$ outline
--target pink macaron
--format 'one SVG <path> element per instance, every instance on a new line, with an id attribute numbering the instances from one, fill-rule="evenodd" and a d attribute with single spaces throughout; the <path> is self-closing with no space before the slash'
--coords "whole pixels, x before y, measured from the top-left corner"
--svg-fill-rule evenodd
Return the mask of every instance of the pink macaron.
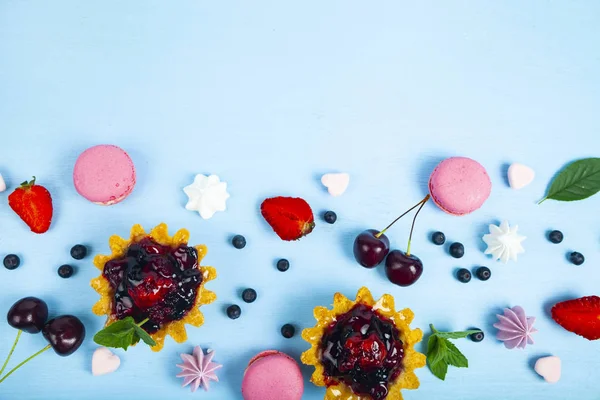
<path id="1" fill-rule="evenodd" d="M 86 150 L 79 156 L 74 167 L 73 178 L 75 188 L 79 194 L 91 202 L 102 205 L 112 205 L 124 200 L 132 191 L 136 182 L 136 176 L 134 164 L 128 154 L 122 148 L 112 145 L 97 145 Z"/>
<path id="2" fill-rule="evenodd" d="M 491 181 L 484 167 L 479 163 L 472 159 L 464 157 L 452 157 L 442 161 L 434 170 L 431 175 L 429 181 L 429 190 L 432 198 L 437 205 L 444 211 L 450 214 L 459 216 L 468 214 L 480 208 L 490 195 L 491 191 Z"/>
<path id="3" fill-rule="evenodd" d="M 304 384 L 302 375 L 297 362 L 291 357 L 278 351 L 272 350 L 262 352 L 255 356 L 249 363 L 244 374 L 242 385 L 242 395 L 244 400 L 301 400 L 304 389 Z"/>

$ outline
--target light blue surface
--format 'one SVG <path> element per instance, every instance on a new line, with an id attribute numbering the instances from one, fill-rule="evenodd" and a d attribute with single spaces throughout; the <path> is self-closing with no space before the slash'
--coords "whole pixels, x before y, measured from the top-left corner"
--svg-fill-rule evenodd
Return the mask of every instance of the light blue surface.
<path id="1" fill-rule="evenodd" d="M 72 313 L 81 317 L 89 332 L 82 349 L 67 359 L 47 353 L 0 385 L 0 399 L 239 399 L 242 374 L 249 359 L 262 349 L 281 349 L 297 358 L 308 347 L 298 335 L 289 341 L 280 336 L 279 326 L 290 321 L 303 328 L 313 325 L 312 307 L 330 304 L 336 290 L 352 297 L 364 283 L 378 296 L 389 291 L 399 305 L 413 308 L 416 327 L 459 330 L 478 325 L 488 334 L 484 343 L 456 342 L 470 360 L 470 369 L 450 369 L 446 382 L 436 380 L 426 368 L 418 371 L 421 389 L 404 393 L 407 400 L 432 399 L 597 399 L 599 346 L 565 331 L 550 320 L 547 309 L 559 299 L 599 293 L 599 196 L 579 203 L 535 205 L 555 172 L 570 159 L 600 155 L 599 3 L 530 1 L 430 2 L 285 1 L 211 2 L 72 1 L 32 2 L 3 0 L 0 7 L 0 170 L 11 187 L 35 174 L 53 195 L 56 213 L 50 232 L 37 237 L 7 207 L 6 193 L 0 195 L 0 253 L 17 252 L 24 262 L 16 272 L 0 268 L 0 314 L 5 313 L 14 301 L 29 294 L 45 298 L 54 314 Z M 122 353 L 122 367 L 115 375 L 91 377 L 92 336 L 104 323 L 89 310 L 98 297 L 88 284 L 97 273 L 90 258 L 74 264 L 79 271 L 66 281 L 56 275 L 57 266 L 70 261 L 69 248 L 83 241 L 97 253 L 107 253 L 110 234 L 126 235 L 134 223 L 150 228 L 161 221 L 190 230 L 192 242 L 208 244 L 207 264 L 216 266 L 220 277 L 208 285 L 220 298 L 204 310 L 206 325 L 188 329 L 190 342 L 179 345 L 170 340 L 158 355 L 141 346 Z M 350 256 L 354 236 L 365 228 L 380 228 L 424 196 L 428 175 L 439 160 L 452 155 L 468 155 L 484 163 L 494 183 L 492 196 L 480 211 L 462 218 L 448 216 L 429 203 L 417 225 L 412 251 L 423 259 L 426 271 L 417 285 L 403 289 L 390 285 L 381 270 L 361 269 Z M 78 153 L 98 143 L 115 143 L 130 152 L 139 173 L 136 189 L 126 201 L 114 207 L 98 207 L 75 194 L 70 173 Z M 292 195 L 305 197 L 317 214 L 330 208 L 338 212 L 339 222 L 332 226 L 320 222 L 313 234 L 296 243 L 281 242 L 257 213 L 262 198 L 275 195 Z M 197 173 L 216 173 L 229 184 L 228 210 L 207 221 L 185 210 L 183 189 Z M 216 349 L 216 361 L 226 364 L 210 392 L 191 394 L 175 376 L 180 352 L 190 352 L 194 344 Z M 516 304 L 537 318 L 536 344 L 524 350 L 509 351 L 493 338 L 495 313 Z M 520 226 L 527 251 L 516 264 L 496 265 L 484 256 L 481 238 L 489 223 L 503 219 Z M 537 356 L 555 354 L 563 359 L 563 379 L 554 387 L 543 382 L 531 369 Z M 529 163 L 537 172 L 535 183 L 520 192 L 511 191 L 504 180 L 507 162 Z M 353 177 L 346 195 L 330 198 L 318 181 L 322 172 L 347 171 Z M 458 261 L 427 241 L 430 231 L 439 229 L 466 246 L 466 256 Z M 492 280 L 464 285 L 452 278 L 454 269 L 482 264 L 492 267 Z M 43 337 L 24 335 L 11 365 L 44 346 Z M 389 232 L 393 247 L 405 247 L 410 220 L 404 220 Z M 7 353 L 16 331 L 1 323 L 0 357 Z M 324 392 L 307 381 L 312 369 L 305 368 L 305 399 L 320 400 Z M 573 248 L 585 254 L 587 262 L 579 268 L 569 264 L 564 255 Z M 543 237 L 549 228 L 562 229 L 566 238 L 561 245 L 552 245 Z M 242 304 L 243 316 L 234 322 L 226 318 L 224 308 L 232 302 Z M 247 286 L 257 289 L 258 301 L 243 305 L 238 292 Z M 245 234 L 249 245 L 240 252 L 228 243 L 235 232 Z M 274 260 L 286 256 L 293 266 L 286 274 L 275 270 Z"/>

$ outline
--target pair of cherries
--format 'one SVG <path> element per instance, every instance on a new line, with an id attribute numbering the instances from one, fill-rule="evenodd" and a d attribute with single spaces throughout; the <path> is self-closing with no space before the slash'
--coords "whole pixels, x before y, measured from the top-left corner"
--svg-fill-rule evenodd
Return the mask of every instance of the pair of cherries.
<path id="1" fill-rule="evenodd" d="M 34 297 L 27 297 L 18 301 L 12 306 L 7 315 L 8 324 L 12 327 L 31 334 L 36 334 L 41 332 L 50 345 L 59 356 L 68 356 L 75 352 L 81 345 L 85 337 L 85 328 L 81 321 L 76 317 L 71 315 L 65 315 L 54 318 L 48 321 L 48 308 L 46 303 L 41 299 Z"/>
<path id="2" fill-rule="evenodd" d="M 375 268 L 386 258 L 385 271 L 388 278 L 392 283 L 404 287 L 412 285 L 419 279 L 423 272 L 423 264 L 418 257 L 410 253 L 411 241 L 416 219 L 424 204 L 429 200 L 430 196 L 428 194 L 425 198 L 401 215 L 384 229 L 380 231 L 373 229 L 369 229 L 362 232 L 355 238 L 353 251 L 356 261 L 365 268 Z M 413 219 L 406 252 L 399 250 L 394 250 L 390 252 L 390 242 L 385 232 L 401 218 L 417 207 L 419 207 Z"/>
<path id="3" fill-rule="evenodd" d="M 74 353 L 81 345 L 85 337 L 85 327 L 78 317 L 70 315 L 64 315 L 48 320 L 48 308 L 46 303 L 41 299 L 34 297 L 26 297 L 16 302 L 9 310 L 7 316 L 7 321 L 10 326 L 19 330 L 17 337 L 13 346 L 13 351 L 17 343 L 22 332 L 33 334 L 41 333 L 49 344 L 37 353 L 30 357 L 26 361 L 7 373 L 4 377 L 0 379 L 0 383 L 24 364 L 45 351 L 51 348 L 60 356 L 68 356 Z M 5 366 L 12 355 L 12 351 L 6 360 Z"/>

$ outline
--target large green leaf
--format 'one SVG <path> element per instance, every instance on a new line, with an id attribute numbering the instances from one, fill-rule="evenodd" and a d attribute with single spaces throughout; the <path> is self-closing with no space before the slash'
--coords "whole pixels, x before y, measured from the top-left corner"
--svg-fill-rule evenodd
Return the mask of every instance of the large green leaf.
<path id="1" fill-rule="evenodd" d="M 600 158 L 586 158 L 571 163 L 558 173 L 551 183 L 547 194 L 540 202 L 550 199 L 561 201 L 573 201 L 585 199 L 597 193 L 600 189 Z"/>

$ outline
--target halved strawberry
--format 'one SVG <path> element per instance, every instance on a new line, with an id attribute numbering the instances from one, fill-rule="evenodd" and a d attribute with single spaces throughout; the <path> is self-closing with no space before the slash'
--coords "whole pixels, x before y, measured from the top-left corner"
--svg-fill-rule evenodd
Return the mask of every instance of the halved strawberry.
<path id="1" fill-rule="evenodd" d="M 595 340 L 600 339 L 600 297 L 596 296 L 587 296 L 558 303 L 554 305 L 551 311 L 553 320 L 567 330 L 583 337 L 589 340 Z"/>
<path id="2" fill-rule="evenodd" d="M 276 197 L 265 199 L 261 205 L 261 213 L 265 219 L 281 239 L 287 241 L 297 240 L 311 232 L 315 226 L 313 213 L 310 207 L 306 201 L 300 198 L 284 197 Z"/>
<path id="3" fill-rule="evenodd" d="M 34 176 L 31 182 L 24 181 L 19 188 L 9 195 L 8 199 L 9 205 L 30 228 L 32 232 L 40 234 L 48 231 L 51 223 L 53 212 L 52 199 L 50 194 L 45 187 L 36 184 L 36 179 Z"/>

